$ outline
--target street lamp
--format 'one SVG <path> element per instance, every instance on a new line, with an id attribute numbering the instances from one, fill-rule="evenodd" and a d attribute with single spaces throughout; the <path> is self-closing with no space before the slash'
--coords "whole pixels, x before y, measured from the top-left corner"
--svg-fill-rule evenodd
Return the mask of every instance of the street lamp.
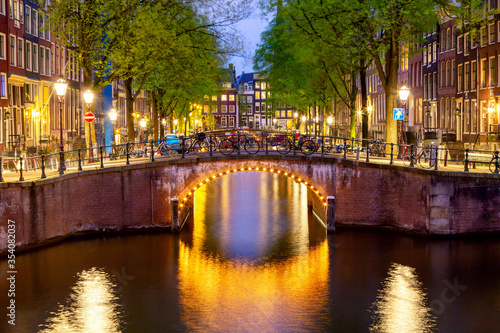
<path id="1" fill-rule="evenodd" d="M 399 97 L 403 104 L 403 108 L 406 113 L 406 104 L 410 92 L 409 88 L 404 85 L 400 88 L 399 93 Z M 400 136 L 399 141 L 400 145 L 405 143 L 404 142 L 404 119 L 402 120 L 397 120 L 400 124 Z M 400 148 L 400 153 L 401 151 L 401 146 Z"/>
<path id="2" fill-rule="evenodd" d="M 142 129 L 142 146 L 144 150 L 144 132 L 146 125 L 146 120 L 143 118 L 139 122 Z"/>
<path id="3" fill-rule="evenodd" d="M 63 110 L 62 104 L 63 104 L 66 91 L 67 87 L 67 82 L 62 78 L 58 80 L 57 80 L 55 84 L 54 84 L 59 101 L 60 111 L 59 123 L 60 129 L 60 162 L 59 175 L 63 175 L 65 169 L 64 158 L 64 154 L 63 131 L 63 124 L 62 120 L 63 118 L 62 114 Z"/>
<path id="4" fill-rule="evenodd" d="M 87 90 L 84 94 L 84 99 L 85 103 L 87 106 L 87 112 L 90 112 L 91 106 L 93 101 L 94 95 L 90 90 Z M 93 163 L 93 155 L 92 130 L 91 123 L 89 123 L 89 163 Z"/>

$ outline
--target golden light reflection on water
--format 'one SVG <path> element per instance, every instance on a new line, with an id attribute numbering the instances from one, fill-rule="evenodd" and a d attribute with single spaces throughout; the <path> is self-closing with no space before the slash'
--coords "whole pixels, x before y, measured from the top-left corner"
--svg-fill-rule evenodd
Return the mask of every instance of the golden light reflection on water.
<path id="1" fill-rule="evenodd" d="M 61 305 L 56 313 L 52 313 L 44 327 L 40 332 L 62 332 L 66 333 L 71 332 L 121 332 L 120 326 L 121 312 L 119 308 L 117 296 L 114 293 L 114 285 L 111 281 L 110 275 L 98 268 L 93 268 L 89 270 L 85 270 L 78 274 L 78 280 L 72 290 L 67 304 Z"/>
<path id="2" fill-rule="evenodd" d="M 317 330 L 330 320 L 326 311 L 329 299 L 329 252 L 326 238 L 313 247 L 309 248 L 307 215 L 305 191 L 295 188 L 302 185 L 291 182 L 287 184 L 277 184 L 274 178 L 272 182 L 262 182 L 263 188 L 256 190 L 263 201 L 268 201 L 272 204 L 255 211 L 257 219 L 252 228 L 257 230 L 250 231 L 242 226 L 242 230 L 250 234 L 246 238 L 258 242 L 267 239 L 259 247 L 270 249 L 277 244 L 266 244 L 284 241 L 279 238 L 266 238 L 269 234 L 277 234 L 282 225 L 270 225 L 269 216 L 272 216 L 278 201 L 283 199 L 274 195 L 276 191 L 288 191 L 292 199 L 288 198 L 292 203 L 289 208 L 298 218 L 285 224 L 294 238 L 293 245 L 297 247 L 296 255 L 280 259 L 264 260 L 260 258 L 243 259 L 239 257 L 228 259 L 227 255 L 207 250 L 207 238 L 215 237 L 209 233 L 203 213 L 196 214 L 191 245 L 180 241 L 178 275 L 179 299 L 182 317 L 181 321 L 185 324 L 188 331 L 263 331 L 267 332 L 280 331 Z M 205 206 L 214 200 L 213 193 L 217 193 L 217 203 L 225 207 L 220 216 L 217 244 L 224 248 L 228 238 L 241 231 L 230 230 L 238 221 L 233 220 L 231 197 L 239 195 L 228 188 L 232 185 L 224 177 L 220 179 L 219 190 L 214 183 L 197 191 L 195 199 L 195 210 Z M 271 254 L 267 251 L 259 251 L 263 256 Z M 295 206 L 303 204 L 302 211 Z M 249 185 L 245 191 L 252 191 Z M 252 192 L 250 196 L 255 197 L 256 193 Z"/>
<path id="3" fill-rule="evenodd" d="M 431 332 L 435 327 L 435 321 L 431 313 L 431 309 L 427 304 L 427 295 L 425 293 L 414 268 L 394 263 L 389 270 L 387 279 L 385 280 L 374 305 L 373 317 L 374 322 L 370 328 L 372 332 L 396 333 L 405 332 Z"/>

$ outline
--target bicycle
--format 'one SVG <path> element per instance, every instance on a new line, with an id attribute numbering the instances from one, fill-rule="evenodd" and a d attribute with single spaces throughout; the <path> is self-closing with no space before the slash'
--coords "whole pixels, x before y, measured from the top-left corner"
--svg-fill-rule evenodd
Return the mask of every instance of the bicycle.
<path id="1" fill-rule="evenodd" d="M 432 148 L 428 147 L 424 147 L 420 148 L 420 152 L 419 153 L 417 147 L 414 147 L 413 152 L 410 151 L 406 145 L 403 150 L 402 156 L 403 164 L 406 166 L 417 165 L 417 161 L 422 168 L 427 169 L 433 168 L 436 164 L 437 158 Z"/>
<path id="2" fill-rule="evenodd" d="M 495 170 L 500 170 L 500 165 L 498 159 L 498 157 L 494 151 L 492 155 L 493 156 L 490 162 L 489 163 L 489 168 L 490 172 L 495 173 Z"/>
<path id="3" fill-rule="evenodd" d="M 230 155 L 234 150 L 238 150 L 238 147 L 242 147 L 247 153 L 253 155 L 258 153 L 260 149 L 260 145 L 258 141 L 252 136 L 249 138 L 245 136 L 238 136 L 232 135 L 227 138 L 222 140 L 219 145 L 219 150 L 222 154 L 226 155 Z"/>
<path id="4" fill-rule="evenodd" d="M 265 138 L 268 144 L 275 148 L 280 154 L 284 155 L 288 154 L 291 149 L 292 149 L 293 145 L 290 141 L 285 135 L 281 134 L 276 134 L 271 136 L 266 133 Z"/>
<path id="5" fill-rule="evenodd" d="M 177 155 L 182 153 L 187 154 L 194 152 L 197 156 L 202 157 L 206 155 L 209 151 L 209 146 L 206 141 L 206 136 L 204 132 L 195 134 L 193 137 L 188 138 L 180 137 L 180 141 L 178 143 L 174 143 L 169 146 L 168 153 L 170 157 Z"/>
<path id="6" fill-rule="evenodd" d="M 386 154 L 385 149 L 385 143 L 383 143 L 378 139 L 376 139 L 376 140 L 369 144 L 370 150 L 370 154 L 374 156 L 385 157 Z"/>
<path id="7" fill-rule="evenodd" d="M 114 155 L 121 157 L 125 156 L 127 152 L 127 144 L 122 144 L 120 145 L 114 145 L 114 150 L 115 154 Z M 140 153 L 140 151 L 135 148 L 135 143 L 132 142 L 128 144 L 128 153 L 129 157 L 134 158 L 135 158 L 139 157 Z"/>

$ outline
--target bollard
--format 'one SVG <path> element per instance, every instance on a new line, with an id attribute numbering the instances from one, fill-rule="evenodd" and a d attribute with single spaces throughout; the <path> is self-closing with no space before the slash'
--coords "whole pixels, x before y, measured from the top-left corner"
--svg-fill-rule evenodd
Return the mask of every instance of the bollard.
<path id="1" fill-rule="evenodd" d="M 154 140 L 151 140 L 151 162 L 155 162 L 154 155 Z"/>
<path id="2" fill-rule="evenodd" d="M 369 143 L 366 148 L 367 148 L 366 151 L 366 163 L 369 163 L 370 147 Z"/>
<path id="3" fill-rule="evenodd" d="M 495 169 L 493 173 L 496 174 L 500 173 L 499 172 L 499 164 L 498 159 L 499 151 L 495 151 Z"/>
<path id="4" fill-rule="evenodd" d="M 264 154 L 268 155 L 269 154 L 268 151 L 268 143 L 267 134 L 265 138 L 266 153 Z"/>
<path id="5" fill-rule="evenodd" d="M 435 160 L 434 171 L 438 171 L 438 161 L 439 163 L 438 154 L 438 146 L 436 146 L 435 149 Z"/>
<path id="6" fill-rule="evenodd" d="M 24 181 L 23 172 L 23 158 L 21 155 L 20 160 L 20 176 L 19 181 Z"/>
<path id="7" fill-rule="evenodd" d="M 46 178 L 45 169 L 45 157 L 42 153 L 41 157 L 42 165 L 41 167 L 42 171 L 41 179 L 45 179 Z"/>
<path id="8" fill-rule="evenodd" d="M 464 164 L 465 162 L 464 171 L 465 172 L 469 172 L 468 163 L 469 163 L 468 158 L 468 154 L 469 150 L 468 147 L 465 151 L 465 159 Z"/>
<path id="9" fill-rule="evenodd" d="M 327 232 L 334 232 L 335 230 L 335 197 L 333 196 L 328 196 L 327 199 Z"/>
<path id="10" fill-rule="evenodd" d="M 447 166 L 448 158 L 448 154 L 449 150 L 447 148 L 445 151 L 444 161 L 444 165 L 445 167 Z"/>
<path id="11" fill-rule="evenodd" d="M 237 139 L 237 143 L 238 153 L 236 154 L 240 155 L 241 154 L 240 149 L 240 134 L 238 130 Z"/>
<path id="12" fill-rule="evenodd" d="M 177 198 L 172 198 L 171 201 L 171 225 L 172 231 L 176 231 L 178 230 L 180 226 L 179 215 L 179 199 Z"/>
<path id="13" fill-rule="evenodd" d="M 393 163 L 393 153 L 394 143 L 391 143 L 391 147 L 390 160 L 390 165 L 394 164 Z"/>
<path id="14" fill-rule="evenodd" d="M 79 147 L 78 152 L 78 171 L 82 171 L 81 158 L 81 150 Z"/>
<path id="15" fill-rule="evenodd" d="M 359 160 L 360 150 L 359 146 L 358 148 L 357 146 L 356 159 L 357 160 Z"/>
<path id="16" fill-rule="evenodd" d="M 0 156 L 0 182 L 4 182 L 3 175 L 3 167 L 2 156 Z"/>
<path id="17" fill-rule="evenodd" d="M 322 137 L 321 142 L 321 156 L 324 156 L 324 137 L 322 134 L 321 139 Z M 359 148 L 358 149 L 359 151 Z"/>
<path id="18" fill-rule="evenodd" d="M 104 168 L 103 161 L 103 147 L 102 144 L 99 148 L 100 154 L 100 168 Z"/>

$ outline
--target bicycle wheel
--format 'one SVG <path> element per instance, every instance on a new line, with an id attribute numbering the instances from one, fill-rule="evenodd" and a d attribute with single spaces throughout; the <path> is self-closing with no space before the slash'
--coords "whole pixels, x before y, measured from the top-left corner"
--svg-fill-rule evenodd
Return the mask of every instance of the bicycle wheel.
<path id="1" fill-rule="evenodd" d="M 495 157 L 493 157 L 489 163 L 489 168 L 490 172 L 494 173 L 496 168 L 495 163 Z M 498 162 L 499 164 L 500 165 L 500 161 Z M 500 167 L 499 165 L 499 170 L 500 168 Z"/>
<path id="2" fill-rule="evenodd" d="M 415 153 L 411 154 L 412 153 L 408 150 L 404 150 L 403 153 L 402 157 L 403 165 L 406 166 L 410 166 L 411 164 L 411 159 L 413 159 L 413 165 L 415 165 L 417 160 L 416 157 Z"/>
<path id="3" fill-rule="evenodd" d="M 436 162 L 436 157 L 434 153 L 431 149 L 432 148 L 425 147 L 423 148 L 422 148 L 418 158 L 419 165 L 423 168 L 428 169 L 434 167 Z"/>
<path id="4" fill-rule="evenodd" d="M 164 142 L 162 142 L 158 147 L 158 149 L 157 149 L 160 153 L 162 155 L 167 155 L 168 153 L 169 148 L 168 145 Z"/>
<path id="5" fill-rule="evenodd" d="M 171 144 L 173 145 L 168 146 L 168 153 L 169 157 L 173 157 L 179 155 L 179 150 L 180 152 L 179 146 L 181 146 L 177 143 Z"/>
<path id="6" fill-rule="evenodd" d="M 231 141 L 227 139 L 225 139 L 221 141 L 219 145 L 219 150 L 222 154 L 226 155 L 230 155 L 234 150 L 235 147 Z"/>
<path id="7" fill-rule="evenodd" d="M 305 155 L 309 155 L 315 152 L 317 148 L 315 143 L 311 140 L 307 140 L 302 144 L 301 148 L 301 152 Z"/>
<path id="8" fill-rule="evenodd" d="M 244 147 L 245 151 L 249 154 L 256 154 L 258 153 L 260 149 L 260 145 L 258 141 L 254 139 L 249 139 L 245 141 Z"/>
<path id="9" fill-rule="evenodd" d="M 128 153 L 130 158 L 135 158 L 139 157 L 139 151 L 135 149 L 134 144 L 129 144 L 128 149 Z M 126 150 L 126 147 L 125 148 Z"/>
<path id="10" fill-rule="evenodd" d="M 191 149 L 193 150 L 196 155 L 202 157 L 208 154 L 209 150 L 209 147 L 206 142 L 202 141 L 198 141 L 196 142 L 195 142 Z"/>
<path id="11" fill-rule="evenodd" d="M 277 151 L 281 154 L 284 155 L 288 154 L 292 147 L 292 145 L 288 139 L 283 139 L 279 141 L 276 146 Z"/>

